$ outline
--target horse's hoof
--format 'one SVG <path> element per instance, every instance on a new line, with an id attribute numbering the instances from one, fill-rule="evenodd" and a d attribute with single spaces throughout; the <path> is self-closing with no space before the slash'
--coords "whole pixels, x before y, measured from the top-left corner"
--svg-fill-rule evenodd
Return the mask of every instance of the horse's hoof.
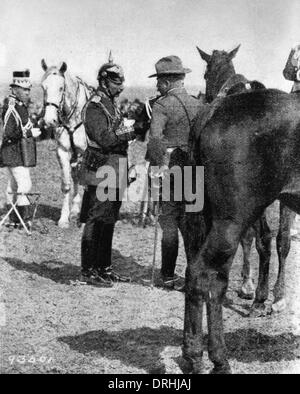
<path id="1" fill-rule="evenodd" d="M 241 288 L 238 293 L 238 296 L 243 299 L 250 300 L 254 299 L 255 295 L 255 290 L 254 285 L 252 280 L 247 280 L 242 284 Z"/>
<path id="2" fill-rule="evenodd" d="M 62 228 L 63 229 L 68 229 L 70 226 L 69 222 L 61 221 L 58 222 L 58 227 Z"/>
<path id="3" fill-rule="evenodd" d="M 179 366 L 183 373 L 184 374 L 191 374 L 193 371 L 193 366 L 191 361 L 183 357 L 181 358 L 180 358 L 178 362 Z"/>
<path id="4" fill-rule="evenodd" d="M 183 349 L 181 368 L 184 374 L 202 374 L 203 370 L 202 363 L 202 355 L 200 358 L 187 355 L 185 351 Z"/>
<path id="5" fill-rule="evenodd" d="M 214 368 L 211 370 L 210 374 L 220 374 L 224 375 L 231 374 L 231 370 L 230 366 L 228 362 L 226 362 L 222 364 L 215 364 Z"/>
<path id="6" fill-rule="evenodd" d="M 254 318 L 263 317 L 269 314 L 269 310 L 265 304 L 266 303 L 262 303 L 254 302 L 250 309 L 248 317 Z"/>
<path id="7" fill-rule="evenodd" d="M 277 301 L 272 304 L 272 313 L 280 313 L 287 309 L 287 304 L 285 298 L 282 299 Z"/>
<path id="8" fill-rule="evenodd" d="M 244 290 L 246 289 L 241 288 L 239 292 L 238 290 L 238 297 L 242 299 L 249 300 L 253 300 L 255 296 L 255 292 L 254 291 L 252 292 L 248 292 Z"/>

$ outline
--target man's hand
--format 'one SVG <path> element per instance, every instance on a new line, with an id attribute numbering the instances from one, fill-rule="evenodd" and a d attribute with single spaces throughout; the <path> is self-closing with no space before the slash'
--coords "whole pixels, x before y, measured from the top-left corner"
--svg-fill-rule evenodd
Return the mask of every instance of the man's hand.
<path id="1" fill-rule="evenodd" d="M 133 126 L 135 122 L 135 120 L 131 119 L 124 118 L 122 122 L 116 131 L 116 136 L 132 132 L 134 131 L 134 127 Z"/>
<path id="2" fill-rule="evenodd" d="M 33 137 L 36 138 L 40 136 L 41 134 L 41 132 L 39 128 L 32 128 L 31 131 Z"/>
<path id="3" fill-rule="evenodd" d="M 133 119 L 124 118 L 123 123 L 124 126 L 130 128 L 128 127 L 133 127 L 133 126 L 135 122 L 135 120 Z"/>
<path id="4" fill-rule="evenodd" d="M 166 165 L 164 165 L 159 167 L 157 166 L 152 166 L 150 167 L 150 171 L 149 175 L 152 179 L 159 178 L 164 179 L 167 175 L 169 171 L 169 167 Z"/>

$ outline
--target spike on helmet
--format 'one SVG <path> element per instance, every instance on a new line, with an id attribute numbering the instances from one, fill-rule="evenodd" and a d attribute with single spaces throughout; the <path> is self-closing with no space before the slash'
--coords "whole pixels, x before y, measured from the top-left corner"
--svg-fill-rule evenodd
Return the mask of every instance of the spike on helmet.
<path id="1" fill-rule="evenodd" d="M 110 51 L 109 55 L 108 62 L 103 64 L 100 68 L 98 74 L 98 78 L 97 76 L 98 81 L 105 79 L 107 79 L 114 83 L 118 84 L 122 84 L 125 80 L 124 76 L 124 72 L 121 66 L 113 62 L 112 52 Z"/>

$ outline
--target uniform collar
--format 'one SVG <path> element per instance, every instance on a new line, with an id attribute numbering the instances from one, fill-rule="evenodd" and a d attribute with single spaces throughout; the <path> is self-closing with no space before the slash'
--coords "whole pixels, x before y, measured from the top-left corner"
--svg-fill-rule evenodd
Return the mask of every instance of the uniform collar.
<path id="1" fill-rule="evenodd" d="M 107 90 L 99 86 L 97 89 L 96 93 L 100 96 L 104 97 L 111 101 L 115 106 L 116 104 L 116 100 L 117 100 L 116 98 L 112 98 L 108 93 Z"/>
<path id="2" fill-rule="evenodd" d="M 16 95 L 15 95 L 11 93 L 8 97 L 10 98 L 8 99 L 12 99 L 16 101 L 16 104 L 21 105 L 19 106 L 25 105 L 22 101 L 17 98 Z"/>
<path id="3" fill-rule="evenodd" d="M 174 88 L 170 89 L 167 93 L 167 95 L 172 94 L 181 93 L 185 93 L 186 91 L 185 87 L 177 87 L 179 88 Z"/>
<path id="4" fill-rule="evenodd" d="M 104 96 L 108 98 L 109 98 L 108 94 L 107 94 L 106 90 L 100 87 L 98 87 L 96 91 L 96 93 L 100 96 Z"/>

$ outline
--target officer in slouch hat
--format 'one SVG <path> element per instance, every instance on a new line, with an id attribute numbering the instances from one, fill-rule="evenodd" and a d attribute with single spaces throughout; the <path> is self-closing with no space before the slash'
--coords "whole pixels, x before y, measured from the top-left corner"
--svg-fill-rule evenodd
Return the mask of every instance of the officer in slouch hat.
<path id="1" fill-rule="evenodd" d="M 91 98 L 84 109 L 84 124 L 87 136 L 88 146 L 83 158 L 83 162 L 81 170 L 81 183 L 85 185 L 85 193 L 84 193 L 80 219 L 85 225 L 82 237 L 81 252 L 81 281 L 98 286 L 111 287 L 115 281 L 128 281 L 131 279 L 115 272 L 112 268 L 111 254 L 112 250 L 112 242 L 115 224 L 118 219 L 121 205 L 122 193 L 119 186 L 121 182 L 127 184 L 127 168 L 123 173 L 119 173 L 119 161 L 127 158 L 128 141 L 137 137 L 133 127 L 126 127 L 116 104 L 116 100 L 124 88 L 124 75 L 122 67 L 114 63 L 111 58 L 108 63 L 102 65 L 98 73 L 98 81 L 99 85 L 95 94 Z M 105 166 L 109 167 L 116 174 L 115 183 L 103 186 L 101 184 L 102 178 L 97 177 L 97 171 Z M 114 189 L 112 194 L 116 198 L 112 200 L 109 198 L 103 201 L 98 198 L 102 187 L 108 190 L 101 190 L 110 196 L 110 189 Z"/>
<path id="2" fill-rule="evenodd" d="M 22 138 L 37 137 L 40 133 L 39 129 L 34 129 L 29 117 L 28 107 L 31 86 L 29 69 L 24 71 L 13 71 L 13 80 L 10 85 L 11 93 L 5 101 L 2 113 L 2 117 L 4 132 L 0 150 L 1 166 L 6 167 L 8 172 L 7 201 L 17 201 L 18 211 L 25 222 L 29 219 L 29 213 L 28 211 L 29 201 L 26 195 L 14 195 L 14 193 L 29 193 L 32 186 L 30 175 L 30 169 L 24 161 L 21 142 Z M 17 225 L 19 221 L 17 215 L 13 212 L 10 216 L 10 221 L 12 225 Z"/>
<path id="3" fill-rule="evenodd" d="M 172 55 L 161 59 L 155 64 L 156 72 L 148 78 L 157 77 L 157 89 L 162 96 L 154 102 L 152 113 L 147 156 L 151 166 L 158 166 L 161 168 L 171 168 L 178 165 L 182 170 L 182 175 L 184 166 L 191 165 L 189 158 L 188 151 L 190 128 L 200 108 L 201 104 L 199 100 L 188 94 L 184 86 L 184 78 L 191 70 L 183 67 L 181 59 L 177 56 Z M 185 203 L 182 201 L 175 201 L 174 196 L 174 179 L 171 174 L 170 179 L 171 186 L 170 189 L 170 201 L 161 200 L 161 213 L 159 217 L 159 222 L 163 231 L 161 244 L 162 256 L 161 275 L 163 287 L 173 289 L 179 279 L 175 273 L 176 261 L 178 253 L 178 228 L 183 236 L 185 249 L 187 254 L 188 243 L 191 235 L 187 233 L 186 228 Z"/>

